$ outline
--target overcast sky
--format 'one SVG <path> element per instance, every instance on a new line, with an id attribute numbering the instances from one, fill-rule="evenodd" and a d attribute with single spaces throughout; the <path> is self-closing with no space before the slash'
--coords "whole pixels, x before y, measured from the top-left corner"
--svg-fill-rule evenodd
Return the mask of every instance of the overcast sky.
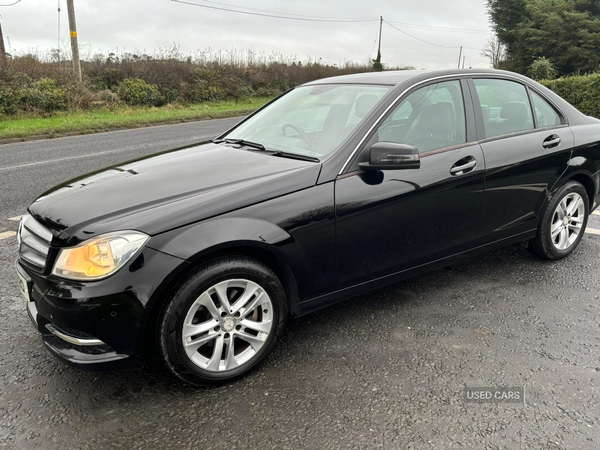
<path id="1" fill-rule="evenodd" d="M 209 9 L 163 0 L 75 0 L 75 4 L 81 51 L 84 57 L 99 51 L 113 51 L 152 54 L 155 49 L 178 45 L 184 54 L 207 49 L 248 51 L 270 54 L 274 52 L 302 60 L 322 58 L 330 63 L 361 62 L 376 55 L 375 43 L 379 25 L 378 21 L 355 23 L 327 23 L 277 19 Z M 297 1 L 255 0 L 250 1 L 236 0 L 185 0 L 194 3 L 218 7 L 260 10 L 325 18 L 383 18 L 413 36 L 437 45 L 456 48 L 443 48 L 418 41 L 383 23 L 382 62 L 391 65 L 408 65 L 428 69 L 456 67 L 460 45 L 473 49 L 465 49 L 466 67 L 489 67 L 489 62 L 478 54 L 491 34 L 484 0 L 310 0 Z M 14 6 L 0 8 L 7 51 L 18 54 L 33 50 L 43 54 L 58 45 L 58 0 L 22 0 Z M 66 0 L 61 0 L 61 47 L 69 47 L 68 22 Z M 474 32 L 445 31 L 433 28 L 448 28 L 478 31 Z M 9 4 L 17 0 L 0 0 L 0 4 Z"/>

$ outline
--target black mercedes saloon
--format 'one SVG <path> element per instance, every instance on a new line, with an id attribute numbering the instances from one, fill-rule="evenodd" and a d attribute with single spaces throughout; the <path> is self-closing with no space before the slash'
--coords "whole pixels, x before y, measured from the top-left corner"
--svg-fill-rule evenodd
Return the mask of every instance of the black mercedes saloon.
<path id="1" fill-rule="evenodd" d="M 142 366 L 148 355 L 157 354 L 172 373 L 191 384 L 210 385 L 238 378 L 267 358 L 281 337 L 286 321 L 355 295 L 503 246 L 523 244 L 540 257 L 557 261 L 576 249 L 599 198 L 600 120 L 585 115 L 540 84 L 514 73 L 490 70 L 451 70 L 447 71 L 400 71 L 349 75 L 310 82 L 284 93 L 214 140 L 127 162 L 67 182 L 43 194 L 29 207 L 19 226 L 17 271 L 28 312 L 49 351 L 64 362 L 81 369 L 110 370 Z"/>

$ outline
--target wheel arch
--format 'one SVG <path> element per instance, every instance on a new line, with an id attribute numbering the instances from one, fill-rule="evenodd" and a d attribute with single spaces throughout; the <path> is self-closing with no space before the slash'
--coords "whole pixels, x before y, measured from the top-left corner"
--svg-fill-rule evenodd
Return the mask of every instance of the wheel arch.
<path id="1" fill-rule="evenodd" d="M 594 204 L 597 190 L 597 187 L 591 175 L 584 173 L 576 173 L 571 176 L 565 180 L 565 183 L 569 181 L 575 181 L 583 185 L 587 193 L 588 196 L 590 211 Z"/>
<path id="2" fill-rule="evenodd" d="M 593 208 L 598 191 L 598 173 L 594 173 L 589 170 L 585 170 L 589 167 L 576 167 L 570 166 L 564 175 L 555 185 L 552 190 L 552 195 L 554 195 L 558 189 L 568 182 L 571 181 L 575 181 L 581 184 L 585 189 L 588 196 L 590 210 Z M 575 158 L 571 161 L 579 159 Z"/>
<path id="3" fill-rule="evenodd" d="M 275 247 L 264 243 L 240 240 L 227 242 L 205 249 L 195 254 L 189 264 L 181 266 L 177 272 L 171 275 L 170 279 L 156 290 L 148 303 L 146 315 L 141 324 L 140 335 L 142 346 L 140 352 L 147 355 L 154 354 L 156 349 L 156 331 L 161 311 L 168 299 L 187 276 L 203 264 L 222 257 L 233 256 L 245 256 L 256 260 L 264 264 L 274 272 L 281 282 L 285 291 L 289 314 L 294 317 L 299 315 L 299 298 L 296 278 L 291 267 Z"/>

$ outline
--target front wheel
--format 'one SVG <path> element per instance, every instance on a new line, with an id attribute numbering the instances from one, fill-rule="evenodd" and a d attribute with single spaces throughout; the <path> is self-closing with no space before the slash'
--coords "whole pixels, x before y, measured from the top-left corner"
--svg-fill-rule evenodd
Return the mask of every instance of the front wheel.
<path id="1" fill-rule="evenodd" d="M 227 257 L 210 262 L 196 269 L 179 287 L 163 308 L 159 324 L 159 349 L 161 358 L 170 371 L 186 382 L 198 385 L 211 385 L 233 380 L 242 376 L 266 358 L 273 350 L 283 330 L 287 315 L 287 304 L 282 285 L 276 276 L 268 267 L 256 260 L 244 257 Z"/>
<path id="2" fill-rule="evenodd" d="M 538 228 L 536 237 L 532 240 L 530 246 L 534 253 L 543 258 L 554 260 L 558 260 L 567 256 L 575 250 L 582 238 L 587 224 L 589 213 L 589 199 L 585 189 L 579 182 L 569 181 L 559 189 L 547 205 Z"/>

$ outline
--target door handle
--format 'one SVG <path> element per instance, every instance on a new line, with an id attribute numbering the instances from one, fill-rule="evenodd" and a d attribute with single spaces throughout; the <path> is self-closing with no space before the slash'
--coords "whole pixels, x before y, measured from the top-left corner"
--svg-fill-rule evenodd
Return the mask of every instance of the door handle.
<path id="1" fill-rule="evenodd" d="M 551 135 L 544 140 L 542 144 L 544 148 L 549 149 L 553 148 L 557 146 L 561 143 L 561 138 L 557 135 Z"/>
<path id="2" fill-rule="evenodd" d="M 459 176 L 471 171 L 476 167 L 477 161 L 472 157 L 468 157 L 461 160 L 454 164 L 450 170 L 451 175 Z"/>

